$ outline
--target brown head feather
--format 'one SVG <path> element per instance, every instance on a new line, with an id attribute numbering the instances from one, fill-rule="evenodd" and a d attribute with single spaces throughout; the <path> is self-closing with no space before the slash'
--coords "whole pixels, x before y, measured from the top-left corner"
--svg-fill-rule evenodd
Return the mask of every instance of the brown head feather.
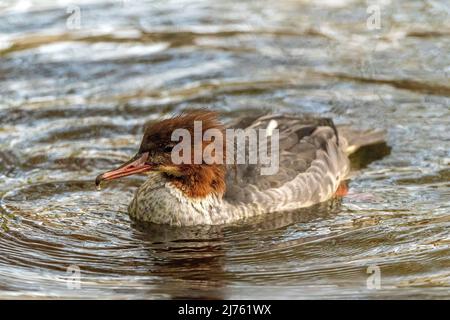
<path id="1" fill-rule="evenodd" d="M 159 167 L 159 171 L 163 173 L 170 182 L 188 196 L 194 198 L 202 198 L 210 194 L 214 194 L 220 196 L 224 194 L 226 188 L 225 179 L 226 170 L 225 165 L 225 154 L 224 150 L 215 150 L 222 153 L 216 156 L 223 159 L 223 163 L 206 164 L 203 159 L 202 164 L 194 164 L 194 151 L 191 152 L 192 158 L 191 164 L 173 164 L 166 157 Z M 200 121 L 202 124 L 202 136 L 205 131 L 209 129 L 217 129 L 221 131 L 224 140 L 223 145 L 225 148 L 225 139 L 224 128 L 218 119 L 217 113 L 205 110 L 185 111 L 179 115 L 146 126 L 140 149 L 140 153 L 149 152 L 154 159 L 158 157 L 158 153 L 154 156 L 152 152 L 163 149 L 167 144 L 175 144 L 171 140 L 172 132 L 177 129 L 187 129 L 191 134 L 192 150 L 194 150 L 194 121 Z M 202 150 L 212 142 L 208 141 L 202 141 Z"/>

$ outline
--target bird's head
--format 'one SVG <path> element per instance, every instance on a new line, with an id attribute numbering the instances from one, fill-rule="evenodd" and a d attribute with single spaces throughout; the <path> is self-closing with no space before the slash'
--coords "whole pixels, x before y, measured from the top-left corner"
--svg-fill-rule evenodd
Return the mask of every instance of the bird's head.
<path id="1" fill-rule="evenodd" d="M 104 181 L 141 173 L 152 172 L 157 172 L 163 175 L 176 187 L 188 196 L 196 198 L 202 198 L 212 193 L 221 196 L 225 190 L 225 154 L 224 150 L 225 142 L 224 128 L 214 111 L 197 110 L 183 113 L 177 116 L 152 123 L 146 126 L 139 150 L 131 159 L 117 168 L 106 172 L 97 176 L 96 181 L 97 186 Z"/>

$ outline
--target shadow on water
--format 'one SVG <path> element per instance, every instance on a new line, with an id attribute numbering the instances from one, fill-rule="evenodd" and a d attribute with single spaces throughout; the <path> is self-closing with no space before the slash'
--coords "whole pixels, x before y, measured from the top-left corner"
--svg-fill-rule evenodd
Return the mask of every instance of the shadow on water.
<path id="1" fill-rule="evenodd" d="M 353 170 L 360 170 L 368 167 L 370 163 L 384 158 L 391 153 L 392 148 L 385 143 L 381 143 L 379 144 L 373 145 L 362 148 L 358 150 L 354 153 L 350 155 L 351 166 Z"/>

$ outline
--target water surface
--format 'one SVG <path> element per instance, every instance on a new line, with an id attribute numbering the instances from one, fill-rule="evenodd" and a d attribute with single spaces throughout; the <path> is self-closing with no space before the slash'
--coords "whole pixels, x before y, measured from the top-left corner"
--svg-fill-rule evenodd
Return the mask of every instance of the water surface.
<path id="1" fill-rule="evenodd" d="M 449 298 L 450 278 L 450 130 L 450 43 L 449 6 L 443 1 L 378 1 L 381 11 L 380 30 L 366 27 L 368 0 L 284 1 L 8 1 L 0 3 L 0 298 L 291 298 Z M 390 153 L 384 148 L 363 152 L 354 159 L 355 169 L 348 196 L 293 213 L 273 215 L 237 226 L 190 228 L 136 225 L 129 220 L 125 209 L 143 178 L 133 177 L 110 183 L 101 192 L 95 191 L 94 176 L 125 161 L 137 149 L 144 122 L 196 106 L 221 111 L 225 121 L 261 109 L 279 112 L 305 112 L 332 117 L 337 123 L 386 130 Z M 381 288 L 367 287 L 368 271 L 380 270 Z M 81 282 L 72 282 L 79 270 Z M 74 15 L 80 10 L 79 26 Z"/>

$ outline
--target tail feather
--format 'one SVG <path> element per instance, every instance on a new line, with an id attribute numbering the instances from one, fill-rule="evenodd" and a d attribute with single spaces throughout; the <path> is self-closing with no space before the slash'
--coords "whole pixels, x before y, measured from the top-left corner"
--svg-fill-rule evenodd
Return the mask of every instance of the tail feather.
<path id="1" fill-rule="evenodd" d="M 340 141 L 342 141 L 344 149 L 347 154 L 351 154 L 355 152 L 362 147 L 379 144 L 385 143 L 385 138 L 386 132 L 382 130 L 376 130 L 358 131 L 345 126 L 337 127 Z"/>

